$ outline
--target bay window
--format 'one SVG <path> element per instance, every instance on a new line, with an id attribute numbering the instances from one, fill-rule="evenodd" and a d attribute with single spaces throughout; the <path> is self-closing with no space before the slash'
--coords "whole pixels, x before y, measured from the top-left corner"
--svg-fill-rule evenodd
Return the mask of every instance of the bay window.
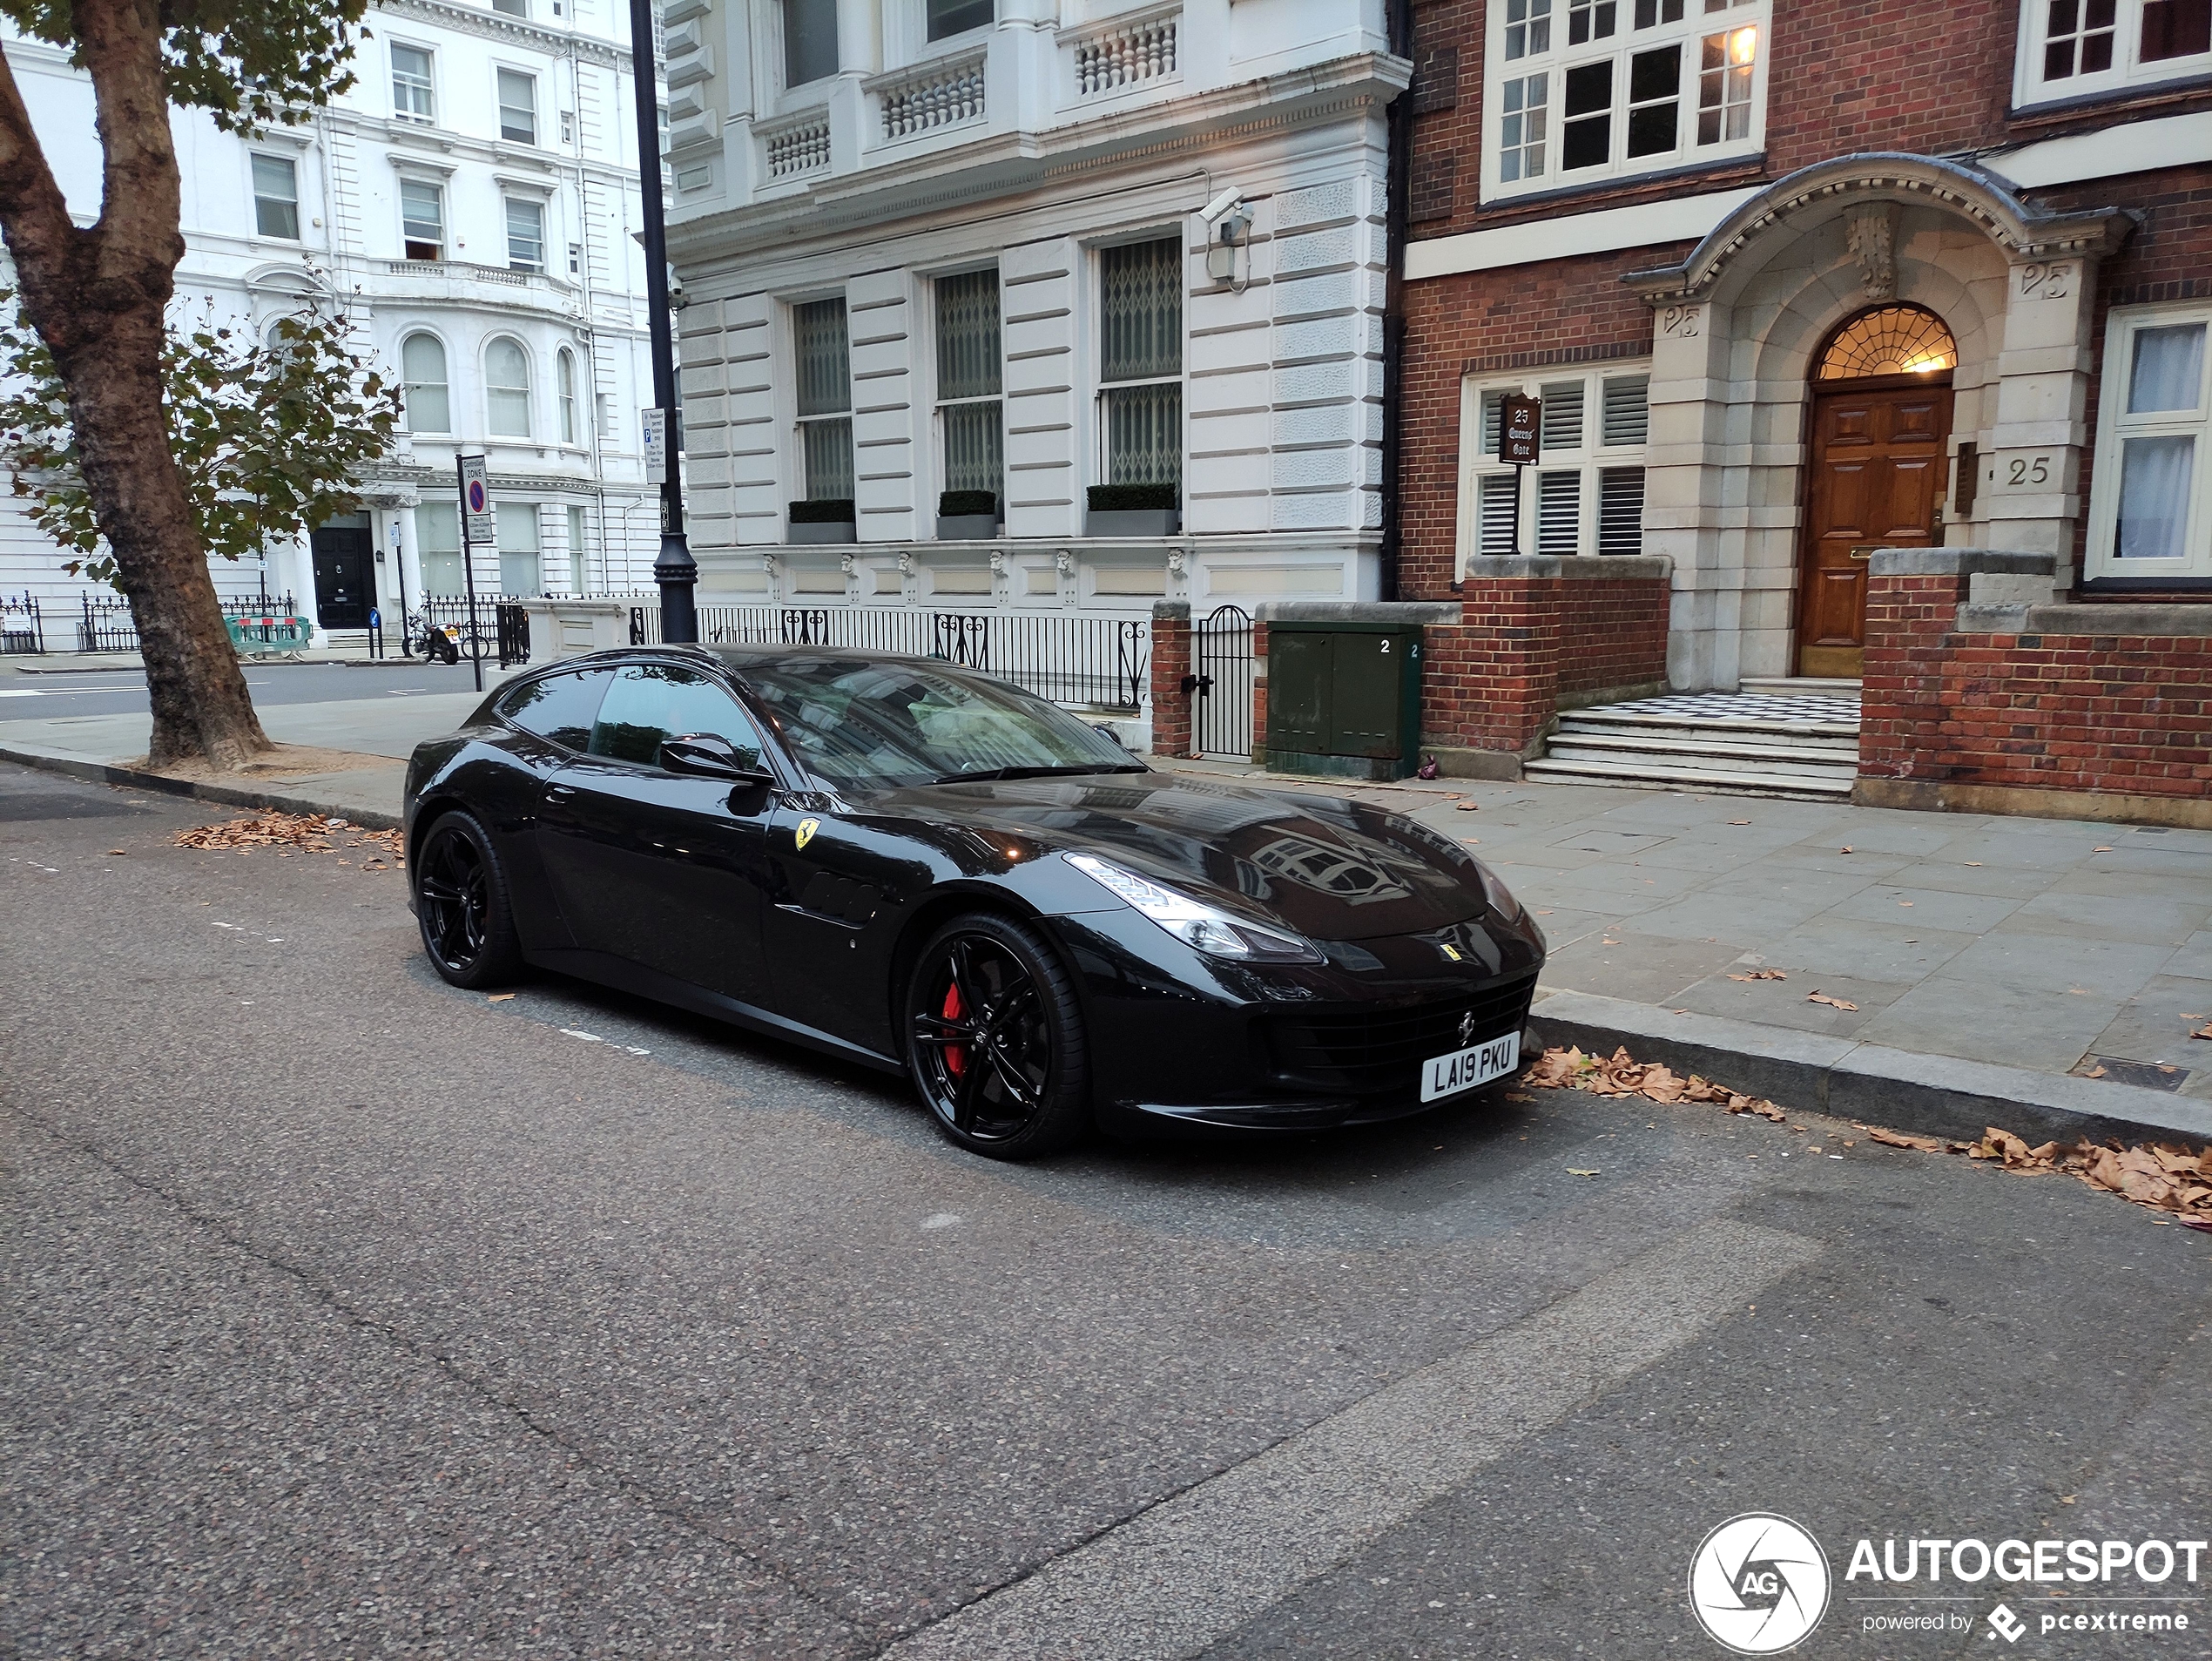
<path id="1" fill-rule="evenodd" d="M 1573 186 L 1756 152 L 1763 140 L 1764 92 L 1759 71 L 1770 0 L 1506 0 L 1491 10 L 1483 191 L 1488 199 Z"/>
<path id="2" fill-rule="evenodd" d="M 851 501 L 855 495 L 847 312 L 841 296 L 792 307 L 797 394 L 798 434 L 806 501 Z"/>
<path id="3" fill-rule="evenodd" d="M 2212 69 L 2212 0 L 2023 0 L 2014 91 L 2015 105 L 2025 105 L 2127 91 L 2133 86 L 2202 75 Z"/>
<path id="4" fill-rule="evenodd" d="M 2212 452 L 2212 400 L 2207 388 L 2207 333 L 2212 326 L 2212 307 L 2115 309 L 2107 327 L 2099 437 L 2092 482 L 2091 527 L 2087 577 L 2093 583 L 2154 586 L 2212 582 L 2212 514 L 2207 514 L 2209 452 Z M 1998 457 L 2000 469 L 2012 464 L 2010 457 Z"/>
<path id="5" fill-rule="evenodd" d="M 1003 500 L 1001 308 L 998 272 L 993 269 L 938 279 L 936 285 L 937 400 L 943 450 L 943 488 L 948 491 L 987 491 Z"/>
<path id="6" fill-rule="evenodd" d="M 1567 556 L 1642 553 L 1649 378 L 1648 368 L 1632 364 L 1588 374 L 1569 370 L 1533 379 L 1464 383 L 1461 436 L 1461 556 L 1520 553 Z M 1541 399 L 1539 463 L 1519 469 L 1497 460 L 1503 399 L 1517 393 Z"/>
<path id="7" fill-rule="evenodd" d="M 1180 237 L 1104 248 L 1101 256 L 1101 402 L 1103 478 L 1107 483 L 1180 483 L 1183 352 L 1183 253 Z"/>

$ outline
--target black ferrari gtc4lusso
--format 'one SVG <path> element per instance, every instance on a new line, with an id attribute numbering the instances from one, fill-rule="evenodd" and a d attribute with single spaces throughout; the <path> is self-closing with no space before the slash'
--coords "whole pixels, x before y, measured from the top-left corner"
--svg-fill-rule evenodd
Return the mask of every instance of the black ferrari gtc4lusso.
<path id="1" fill-rule="evenodd" d="M 405 821 L 413 905 L 437 972 L 463 988 L 495 987 L 534 965 L 614 986 L 909 1077 L 944 1133 L 972 1151 L 1022 1158 L 1064 1146 L 1094 1122 L 1121 1129 L 1165 1120 L 1227 1128 L 1325 1127 L 1388 1119 L 1510 1077 L 1545 942 L 1495 875 L 1458 843 L 1399 814 L 1318 793 L 1291 797 L 1150 768 L 1079 717 L 984 673 L 941 662 L 806 646 L 637 647 L 570 659 L 520 676 L 493 692 L 460 731 L 418 747 L 407 777 Z"/>

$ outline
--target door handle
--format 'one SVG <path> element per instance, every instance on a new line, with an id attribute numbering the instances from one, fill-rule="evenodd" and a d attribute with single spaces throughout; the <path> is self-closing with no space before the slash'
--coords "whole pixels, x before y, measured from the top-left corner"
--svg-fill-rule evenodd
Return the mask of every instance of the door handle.
<path id="1" fill-rule="evenodd" d="M 1869 561 L 1875 552 L 1882 550 L 1879 545 L 1863 545 L 1851 547 L 1848 551 L 1848 558 L 1858 561 Z"/>
<path id="2" fill-rule="evenodd" d="M 546 795 L 550 800 L 563 800 L 574 796 L 577 793 L 576 787 L 560 784 L 548 786 Z"/>

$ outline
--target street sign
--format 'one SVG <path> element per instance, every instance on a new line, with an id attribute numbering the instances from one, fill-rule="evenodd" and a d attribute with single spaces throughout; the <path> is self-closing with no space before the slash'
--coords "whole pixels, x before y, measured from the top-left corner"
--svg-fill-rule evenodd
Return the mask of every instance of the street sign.
<path id="1" fill-rule="evenodd" d="M 647 482 L 658 484 L 664 483 L 667 476 L 668 457 L 668 422 L 666 410 L 657 408 L 641 408 L 644 428 L 644 451 Z"/>
<path id="2" fill-rule="evenodd" d="M 1501 401 L 1498 460 L 1516 466 L 1535 464 L 1540 458 L 1541 400 L 1521 395 L 1509 395 Z"/>
<path id="3" fill-rule="evenodd" d="M 490 544 L 496 541 L 494 517 L 489 496 L 486 462 L 482 456 L 463 456 L 456 458 L 461 496 L 463 541 L 465 544 Z"/>

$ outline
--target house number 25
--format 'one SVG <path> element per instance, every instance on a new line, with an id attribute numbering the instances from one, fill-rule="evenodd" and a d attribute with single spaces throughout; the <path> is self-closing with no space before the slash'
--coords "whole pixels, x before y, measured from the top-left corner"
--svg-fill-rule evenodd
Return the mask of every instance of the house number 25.
<path id="1" fill-rule="evenodd" d="M 2008 459 L 2006 483 L 2009 486 L 2040 485 L 2047 483 L 2050 477 L 2049 456 L 2038 456 L 2031 458 L 2016 456 Z"/>
<path id="2" fill-rule="evenodd" d="M 1702 308 L 1695 306 L 1664 307 L 1660 314 L 1660 331 L 1662 334 L 1677 338 L 1694 338 L 1699 334 L 1699 314 Z"/>
<path id="3" fill-rule="evenodd" d="M 2032 263 L 2020 267 L 2020 293 L 2023 298 L 2060 299 L 2067 297 L 2070 292 L 2070 281 L 2073 273 L 2070 263 L 2060 262 L 2049 264 Z"/>

